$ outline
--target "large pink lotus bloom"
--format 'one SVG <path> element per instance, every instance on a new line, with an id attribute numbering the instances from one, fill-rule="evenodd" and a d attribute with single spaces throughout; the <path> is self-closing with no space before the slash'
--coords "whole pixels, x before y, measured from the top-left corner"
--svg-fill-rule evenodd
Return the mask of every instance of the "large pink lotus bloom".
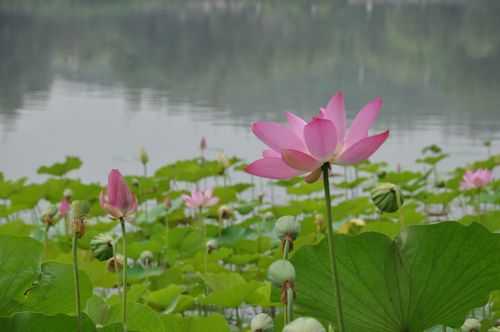
<path id="1" fill-rule="evenodd" d="M 206 207 L 210 207 L 218 203 L 219 199 L 213 195 L 213 191 L 210 189 L 203 191 L 193 190 L 190 195 L 182 195 L 182 199 L 183 199 L 187 207 L 195 209 L 200 208 Z"/>
<path id="2" fill-rule="evenodd" d="M 71 206 L 70 202 L 68 198 L 64 197 L 60 202 L 58 207 L 59 213 L 61 217 L 64 217 L 69 213 Z"/>
<path id="3" fill-rule="evenodd" d="M 113 168 L 108 176 L 107 192 L 102 191 L 100 195 L 100 206 L 114 218 L 124 218 L 135 212 L 137 209 L 137 201 L 135 197 L 128 187 L 119 170 Z"/>
<path id="4" fill-rule="evenodd" d="M 306 181 L 313 182 L 321 176 L 321 166 L 327 162 L 342 165 L 349 165 L 358 163 L 367 159 L 385 142 L 389 135 L 389 130 L 376 135 L 368 136 L 368 132 L 378 117 L 382 104 L 382 98 L 376 98 L 361 109 L 351 124 L 350 128 L 347 128 L 343 92 L 338 92 L 331 99 L 326 107 L 321 109 L 321 112 L 308 123 L 301 118 L 291 113 L 286 113 L 288 124 L 284 125 L 279 123 L 258 121 L 252 125 L 252 132 L 270 148 L 263 151 L 263 158 L 255 161 L 245 168 L 248 173 L 258 176 L 273 179 L 287 179 L 295 176 L 307 174 Z"/>
<path id="5" fill-rule="evenodd" d="M 493 179 L 493 175 L 491 171 L 486 169 L 477 169 L 479 170 L 465 172 L 463 179 L 460 185 L 462 190 L 475 189 L 482 188 L 489 184 Z"/>

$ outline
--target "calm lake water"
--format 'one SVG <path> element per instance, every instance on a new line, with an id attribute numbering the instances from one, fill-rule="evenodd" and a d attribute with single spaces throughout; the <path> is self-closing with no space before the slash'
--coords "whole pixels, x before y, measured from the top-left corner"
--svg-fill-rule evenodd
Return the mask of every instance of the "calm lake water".
<path id="1" fill-rule="evenodd" d="M 197 154 L 200 137 L 206 135 L 212 156 L 219 150 L 251 160 L 258 157 L 262 146 L 249 131 L 249 124 L 257 119 L 282 120 L 284 111 L 292 111 L 307 117 L 313 116 L 337 89 L 345 92 L 350 118 L 364 103 L 377 96 L 383 97 L 385 103 L 376 130 L 391 128 L 391 137 L 374 159 L 411 167 L 425 145 L 436 143 L 452 154 L 445 168 L 488 155 L 483 140 L 492 140 L 494 153 L 500 149 L 500 1 L 337 1 L 187 1 L 43 1 L 34 6 L 28 1 L 0 1 L 0 170 L 10 177 L 36 176 L 36 167 L 63 159 L 65 155 L 78 155 L 85 164 L 76 175 L 91 180 L 103 180 L 110 167 L 118 167 L 127 172 L 140 172 L 137 151 L 143 145 L 150 154 L 154 168 L 179 158 L 189 158 Z"/>

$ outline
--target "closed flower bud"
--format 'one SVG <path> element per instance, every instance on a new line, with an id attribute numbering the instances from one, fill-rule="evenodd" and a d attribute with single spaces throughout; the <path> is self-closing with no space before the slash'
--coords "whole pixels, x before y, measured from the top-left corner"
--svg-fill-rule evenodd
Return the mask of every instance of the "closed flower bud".
<path id="1" fill-rule="evenodd" d="M 200 141 L 200 150 L 204 151 L 205 150 L 207 149 L 207 141 L 205 137 L 202 137 Z"/>
<path id="2" fill-rule="evenodd" d="M 72 218 L 75 219 L 81 219 L 86 217 L 90 210 L 90 205 L 87 201 L 83 201 L 77 200 L 72 202 L 71 206 L 72 214 Z"/>
<path id="3" fill-rule="evenodd" d="M 145 165 L 149 162 L 149 157 L 144 147 L 142 147 L 139 152 L 139 158 L 142 164 Z"/>
<path id="4" fill-rule="evenodd" d="M 163 202 L 164 206 L 166 209 L 170 209 L 172 206 L 172 200 L 168 197 L 166 197 Z"/>
<path id="5" fill-rule="evenodd" d="M 64 190 L 63 195 L 64 198 L 71 199 L 73 195 L 73 191 L 70 189 L 68 188 Z"/>
<path id="6" fill-rule="evenodd" d="M 215 239 L 211 239 L 207 241 L 206 246 L 209 254 L 210 253 L 212 252 L 212 251 L 217 249 L 219 245 L 217 240 Z"/>
<path id="7" fill-rule="evenodd" d="M 54 205 L 52 205 L 48 207 L 42 215 L 42 221 L 45 225 L 50 226 L 54 225 L 55 224 L 57 220 L 55 218 L 57 214 L 58 210 L 58 208 Z"/>
<path id="8" fill-rule="evenodd" d="M 73 231 L 77 236 L 78 238 L 82 238 L 85 234 L 85 222 L 83 218 L 78 219 L 77 217 L 77 219 L 73 219 L 72 223 L 72 227 Z"/>
<path id="9" fill-rule="evenodd" d="M 100 261 L 105 261 L 113 256 L 113 239 L 111 235 L 103 233 L 105 234 L 99 234 L 92 239 L 90 243 L 90 248 L 95 258 L 96 258 Z"/>
<path id="10" fill-rule="evenodd" d="M 295 278 L 295 269 L 293 265 L 287 260 L 280 259 L 274 262 L 269 266 L 268 271 L 268 280 L 272 282 L 276 286 L 281 287 L 284 283 L 288 281 L 293 282 Z"/>
<path id="11" fill-rule="evenodd" d="M 264 332 L 273 328 L 273 320 L 268 314 L 264 313 L 260 313 L 253 317 L 250 324 L 251 332 Z"/>
<path id="12" fill-rule="evenodd" d="M 283 332 L 326 332 L 325 328 L 322 326 L 320 322 L 313 318 L 306 317 L 302 317 L 296 319 L 288 324 L 284 327 Z"/>
<path id="13" fill-rule="evenodd" d="M 113 273 L 116 272 L 122 271 L 124 264 L 124 260 L 122 255 L 117 255 L 107 260 L 106 265 L 108 271 Z"/>
<path id="14" fill-rule="evenodd" d="M 300 224 L 294 217 L 288 216 L 283 216 L 277 220 L 275 225 L 274 230 L 278 237 L 283 240 L 288 237 L 292 240 L 296 239 L 297 236 L 300 231 Z"/>
<path id="15" fill-rule="evenodd" d="M 403 205 L 404 201 L 401 191 L 399 187 L 393 184 L 389 183 L 383 183 L 379 185 L 372 191 L 371 196 L 373 202 L 381 212 L 395 212 Z"/>
<path id="16" fill-rule="evenodd" d="M 138 261 L 140 265 L 144 268 L 149 268 L 153 267 L 154 263 L 154 256 L 152 252 L 148 250 L 141 252 L 139 259 L 138 260 Z"/>
<path id="17" fill-rule="evenodd" d="M 324 227 L 325 223 L 324 216 L 321 214 L 316 214 L 315 218 L 314 223 L 316 227 L 316 230 L 318 233 L 322 231 Z"/>
<path id="18" fill-rule="evenodd" d="M 481 328 L 481 324 L 479 320 L 473 318 L 469 318 L 468 320 L 467 318 L 461 328 L 461 331 L 466 332 L 479 332 Z"/>

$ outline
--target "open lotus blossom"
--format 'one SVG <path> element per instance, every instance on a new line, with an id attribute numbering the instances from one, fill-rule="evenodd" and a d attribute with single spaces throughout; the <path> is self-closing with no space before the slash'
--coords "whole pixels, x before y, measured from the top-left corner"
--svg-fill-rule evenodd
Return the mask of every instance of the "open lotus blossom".
<path id="1" fill-rule="evenodd" d="M 137 201 L 135 197 L 128 187 L 119 170 L 113 168 L 108 176 L 108 184 L 106 194 L 103 190 L 100 195 L 100 206 L 115 218 L 124 218 L 135 212 L 137 209 Z"/>
<path id="2" fill-rule="evenodd" d="M 61 217 L 65 217 L 69 212 L 71 208 L 71 204 L 68 198 L 64 197 L 60 202 L 58 208 L 59 213 Z"/>
<path id="3" fill-rule="evenodd" d="M 465 172 L 463 179 L 460 185 L 462 190 L 475 189 L 482 188 L 489 184 L 493 179 L 493 175 L 491 171 L 486 169 L 477 169 L 479 170 Z"/>
<path id="4" fill-rule="evenodd" d="M 321 109 L 320 113 L 309 122 L 291 113 L 286 113 L 288 124 L 284 125 L 279 123 L 259 121 L 252 125 L 252 132 L 270 148 L 263 151 L 263 157 L 247 166 L 246 171 L 251 174 L 262 177 L 273 179 L 287 179 L 295 176 L 307 174 L 306 182 L 314 182 L 321 176 L 321 166 L 327 162 L 342 165 L 349 165 L 358 163 L 367 159 L 382 145 L 389 135 L 389 130 L 376 135 L 368 136 L 368 132 L 378 117 L 382 104 L 382 98 L 376 98 L 370 102 L 357 114 L 350 127 L 347 129 L 343 92 L 338 92 L 331 99 L 326 107 Z"/>
<path id="5" fill-rule="evenodd" d="M 183 195 L 182 198 L 185 202 L 186 206 L 193 209 L 206 207 L 210 207 L 218 203 L 219 199 L 213 195 L 213 191 L 210 189 L 203 191 L 193 190 L 190 195 Z"/>

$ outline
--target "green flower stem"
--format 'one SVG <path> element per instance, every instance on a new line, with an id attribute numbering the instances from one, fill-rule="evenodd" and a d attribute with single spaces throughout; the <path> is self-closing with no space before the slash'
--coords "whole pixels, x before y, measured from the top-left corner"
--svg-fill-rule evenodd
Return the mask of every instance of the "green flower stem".
<path id="1" fill-rule="evenodd" d="M 293 289 L 290 287 L 288 287 L 286 291 L 287 293 L 287 316 L 288 323 L 292 321 L 293 321 L 293 297 L 294 299 Z"/>
<path id="2" fill-rule="evenodd" d="M 290 248 L 290 241 L 287 239 L 284 240 L 283 255 L 283 259 L 289 260 L 288 259 Z"/>
<path id="3" fill-rule="evenodd" d="M 127 247 L 126 234 L 125 219 L 120 217 L 120 222 L 122 233 L 123 259 L 124 259 L 122 271 L 122 285 L 123 289 L 122 294 L 122 316 L 123 332 L 127 332 L 127 264 Z"/>
<path id="4" fill-rule="evenodd" d="M 77 332 L 81 332 L 81 306 L 80 295 L 79 274 L 78 265 L 77 246 L 78 236 L 77 232 L 73 232 L 72 248 L 73 268 L 74 277 L 75 295 L 76 318 L 77 320 Z"/>
<path id="5" fill-rule="evenodd" d="M 329 248 L 329 252 L 330 262 L 332 273 L 332 280 L 334 285 L 336 298 L 336 308 L 337 318 L 338 332 L 344 332 L 344 320 L 343 315 L 341 294 L 340 285 L 337 268 L 335 243 L 334 239 L 332 214 L 331 201 L 329 181 L 329 170 L 330 166 L 328 162 L 322 165 L 323 179 L 325 198 L 327 217 L 328 224 L 327 225 L 327 232 Z"/>

